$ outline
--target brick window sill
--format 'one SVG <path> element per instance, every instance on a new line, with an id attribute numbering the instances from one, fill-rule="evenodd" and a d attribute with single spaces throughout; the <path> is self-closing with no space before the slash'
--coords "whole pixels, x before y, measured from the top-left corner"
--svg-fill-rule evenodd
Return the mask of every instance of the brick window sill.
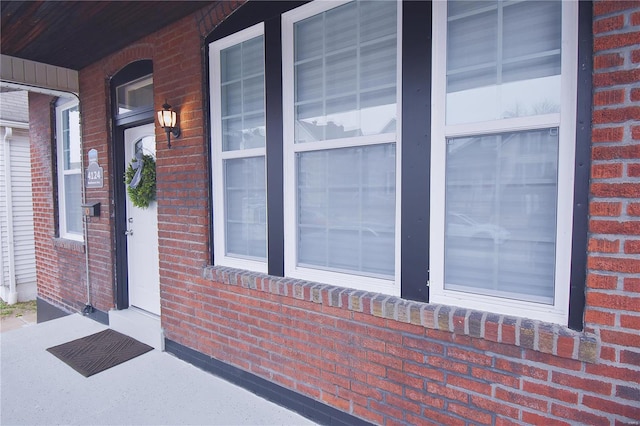
<path id="1" fill-rule="evenodd" d="M 85 253 L 85 246 L 83 242 L 62 238 L 52 238 L 53 246 L 58 249 L 63 249 L 79 253 Z"/>
<path id="2" fill-rule="evenodd" d="M 410 301 L 397 297 L 339 287 L 294 279 L 278 277 L 232 268 L 216 266 L 206 266 L 203 271 L 203 278 L 212 281 L 310 302 L 367 314 L 376 317 L 419 326 L 433 330 L 444 331 L 527 349 L 560 357 L 591 363 L 597 363 L 600 340 L 593 334 L 575 331 L 565 326 L 522 318 L 442 305 Z"/>

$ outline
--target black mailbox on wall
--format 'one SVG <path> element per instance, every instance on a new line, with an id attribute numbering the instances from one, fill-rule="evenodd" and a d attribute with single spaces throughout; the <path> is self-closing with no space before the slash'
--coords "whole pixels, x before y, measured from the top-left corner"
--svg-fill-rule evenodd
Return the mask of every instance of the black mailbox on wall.
<path id="1" fill-rule="evenodd" d="M 88 202 L 84 204 L 82 204 L 83 213 L 85 216 L 92 217 L 99 217 L 100 215 L 100 202 Z"/>

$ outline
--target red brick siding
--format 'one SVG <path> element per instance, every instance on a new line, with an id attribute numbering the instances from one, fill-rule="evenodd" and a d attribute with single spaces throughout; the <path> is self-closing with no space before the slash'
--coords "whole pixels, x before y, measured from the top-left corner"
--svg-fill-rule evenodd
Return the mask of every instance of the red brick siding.
<path id="1" fill-rule="evenodd" d="M 520 422 L 539 424 L 541 420 L 556 422 L 563 420 L 611 425 L 616 419 L 628 421 L 640 415 L 632 390 L 640 381 L 636 353 L 626 342 L 609 355 L 607 346 L 599 346 L 585 334 L 538 322 L 411 302 L 392 297 L 247 273 L 227 268 L 208 268 L 204 280 L 192 280 L 187 291 L 174 292 L 167 303 L 172 312 L 162 318 L 168 336 L 187 346 L 376 423 L 387 424 L 425 422 L 427 418 L 448 424 Z M 603 300 L 593 302 L 593 308 L 614 303 L 622 309 L 639 310 L 633 300 Z M 617 288 L 616 277 L 590 275 L 594 287 Z M 616 413 L 598 406 L 600 399 L 616 402 Z M 461 331 L 452 333 L 458 326 L 457 318 L 461 318 Z M 586 399 L 589 405 L 579 402 Z"/>
<path id="2" fill-rule="evenodd" d="M 634 253 L 640 233 L 640 220 L 633 215 L 633 205 L 640 195 L 640 181 L 634 171 L 640 157 L 640 144 L 633 137 L 633 125 L 638 122 L 640 107 L 639 99 L 636 93 L 640 79 L 639 69 L 633 62 L 633 52 L 637 47 L 640 34 L 640 23 L 637 18 L 640 3 L 603 1 L 594 4 L 594 56 L 616 58 L 606 66 L 597 67 L 594 71 L 594 111 L 593 136 L 598 145 L 592 152 L 591 211 L 589 257 L 588 262 L 590 276 L 608 276 L 616 284 L 605 288 L 593 285 L 596 280 L 588 279 L 587 304 L 587 326 L 599 330 L 603 339 L 603 350 L 611 350 L 619 354 L 621 348 L 617 345 L 631 343 L 637 339 L 626 338 L 630 331 L 620 322 L 623 316 L 639 317 L 638 309 L 634 307 L 640 300 L 623 288 L 624 279 L 640 272 L 640 260 Z"/>
<path id="3" fill-rule="evenodd" d="M 55 169 L 56 152 L 52 136 L 54 132 L 54 113 L 52 107 L 53 97 L 34 93 L 29 93 L 30 146 L 32 162 L 32 183 L 34 214 L 34 236 L 36 259 L 38 297 L 69 311 L 80 310 L 86 302 L 86 287 L 84 261 L 84 244 L 80 242 L 58 239 L 57 220 L 57 173 Z"/>
<path id="4" fill-rule="evenodd" d="M 439 422 L 448 424 L 493 423 L 499 424 L 580 422 L 594 424 L 625 423 L 640 420 L 638 401 L 640 343 L 636 337 L 639 322 L 637 284 L 624 284 L 640 271 L 638 260 L 628 255 L 636 249 L 640 223 L 632 216 L 640 190 L 635 169 L 640 150 L 631 135 L 631 124 L 638 119 L 639 105 L 629 86 L 640 80 L 628 47 L 636 42 L 637 32 L 629 26 L 631 13 L 638 13 L 639 3 L 629 3 L 629 10 L 617 4 L 596 4 L 594 16 L 596 72 L 594 76 L 594 143 L 591 187 L 588 291 L 585 321 L 587 328 L 601 338 L 602 344 L 595 347 L 562 327 L 547 329 L 540 323 L 489 315 L 478 319 L 476 313 L 419 304 L 326 286 L 314 286 L 214 268 L 209 280 L 193 281 L 183 291 L 171 293 L 167 305 L 172 311 L 163 317 L 167 335 L 181 343 L 375 423 L 387 424 Z M 609 64 L 596 58 L 612 58 Z M 593 362 L 584 362 L 593 354 Z"/>
<path id="5" fill-rule="evenodd" d="M 229 13 L 229 2 L 183 20 L 81 71 L 85 149 L 98 148 L 101 165 L 111 174 L 108 117 L 108 78 L 132 60 L 153 59 L 156 108 L 166 99 L 179 110 L 183 135 L 169 152 L 163 142 L 164 134 L 158 131 L 158 186 L 162 321 L 167 338 L 376 424 L 476 424 L 626 424 L 639 421 L 640 351 L 640 291 L 638 245 L 640 238 L 640 170 L 639 127 L 640 105 L 633 89 L 638 87 L 640 55 L 638 45 L 640 2 L 600 1 L 594 4 L 594 104 L 587 289 L 584 333 L 536 321 L 406 301 L 397 298 L 219 268 L 205 267 L 209 258 L 208 161 L 202 87 L 208 76 L 202 69 L 202 22 Z M 89 190 L 89 199 L 103 202 L 103 215 L 90 223 L 89 249 L 95 296 L 102 310 L 112 306 L 113 284 L 111 180 L 108 173 L 103 190 Z M 39 264 L 58 270 L 58 258 L 41 249 Z M 46 291 L 57 294 L 64 283 L 46 275 L 41 279 L 51 281 Z M 40 221 L 51 204 L 40 191 Z M 44 229 L 51 229 L 51 222 L 41 222 Z M 45 162 L 46 152 L 36 152 Z"/>

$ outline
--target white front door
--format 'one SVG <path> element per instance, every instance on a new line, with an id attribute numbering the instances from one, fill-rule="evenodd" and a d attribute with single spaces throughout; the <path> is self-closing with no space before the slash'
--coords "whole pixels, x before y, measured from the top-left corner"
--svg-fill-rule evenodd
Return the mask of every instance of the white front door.
<path id="1" fill-rule="evenodd" d="M 127 241 L 129 305 L 134 306 L 160 316 L 159 263 L 158 238 L 157 202 L 151 202 L 148 208 L 141 208 L 134 206 L 127 193 L 126 211 L 127 223 L 126 237 Z M 138 151 L 156 157 L 154 125 L 150 124 L 125 130 L 125 171 Z"/>

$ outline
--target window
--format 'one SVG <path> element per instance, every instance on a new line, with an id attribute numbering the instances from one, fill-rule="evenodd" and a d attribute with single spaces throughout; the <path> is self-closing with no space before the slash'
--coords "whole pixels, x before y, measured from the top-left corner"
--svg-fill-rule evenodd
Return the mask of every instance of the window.
<path id="1" fill-rule="evenodd" d="M 214 174 L 213 181 L 214 205 L 218 207 L 214 219 L 215 260 L 220 265 L 240 267 L 266 273 L 267 247 L 267 230 L 265 137 L 264 53 L 263 25 L 257 25 L 213 43 L 210 47 L 213 133 L 212 153 Z"/>
<path id="2" fill-rule="evenodd" d="M 243 6 L 257 11 L 246 24 L 232 16 L 215 30 L 210 48 L 211 82 L 214 251 L 216 264 L 403 297 L 567 324 L 571 279 L 578 289 L 585 261 L 576 250 L 586 250 L 586 221 L 574 219 L 574 199 L 586 199 L 588 188 L 573 184 L 584 175 L 574 164 L 589 158 L 588 146 L 577 145 L 576 110 L 579 95 L 577 86 L 578 66 L 578 1 L 483 1 L 465 2 L 355 1 L 280 3 L 277 10 L 260 9 L 259 2 Z M 572 293 L 572 318 L 581 318 L 584 303 Z M 270 18 L 255 26 L 261 12 Z M 583 30 L 582 39 L 589 31 L 589 19 Z"/>
<path id="3" fill-rule="evenodd" d="M 153 103 L 153 80 L 152 76 L 145 76 L 116 88 L 117 106 L 117 115 L 124 114 L 140 109 L 152 107 Z"/>
<path id="4" fill-rule="evenodd" d="M 509 314 L 562 323 L 567 319 L 570 266 L 573 187 L 575 145 L 577 4 L 573 2 L 520 2 L 482 1 L 471 4 L 460 2 L 434 2 L 434 39 L 431 188 L 431 301 Z"/>
<path id="5" fill-rule="evenodd" d="M 83 241 L 82 216 L 81 202 L 82 198 L 81 145 L 79 112 L 77 101 L 61 100 L 56 108 L 57 149 L 58 195 L 59 217 L 59 233 L 60 237 L 74 240 Z"/>
<path id="6" fill-rule="evenodd" d="M 318 2 L 301 7 L 283 15 L 283 75 L 285 238 L 285 274 L 292 277 L 399 295 L 400 291 L 397 278 L 397 219 L 399 175 L 398 170 L 400 145 L 399 124 L 400 85 L 398 68 L 399 36 L 398 30 L 399 4 L 395 2 L 363 2 L 341 4 Z"/>

